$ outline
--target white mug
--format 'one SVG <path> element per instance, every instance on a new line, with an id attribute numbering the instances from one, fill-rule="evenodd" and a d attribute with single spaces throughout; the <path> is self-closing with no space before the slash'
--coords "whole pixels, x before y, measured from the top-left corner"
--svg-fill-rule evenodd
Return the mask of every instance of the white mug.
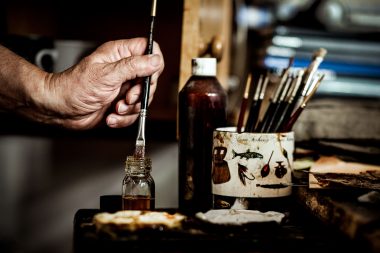
<path id="1" fill-rule="evenodd" d="M 54 48 L 50 49 L 43 49 L 38 52 L 35 57 L 35 62 L 37 66 L 44 69 L 42 62 L 43 57 L 51 57 L 53 64 L 53 72 L 60 72 L 65 70 L 71 67 L 75 64 L 79 62 L 82 58 L 90 53 L 94 50 L 96 46 L 94 42 L 78 40 L 55 40 L 54 43 Z"/>
<path id="2" fill-rule="evenodd" d="M 245 198 L 262 198 L 290 196 L 292 188 L 293 156 L 295 145 L 294 132 L 278 133 L 252 133 L 246 132 L 240 133 L 236 132 L 236 127 L 215 128 L 213 139 L 212 182 L 212 191 L 215 195 Z"/>

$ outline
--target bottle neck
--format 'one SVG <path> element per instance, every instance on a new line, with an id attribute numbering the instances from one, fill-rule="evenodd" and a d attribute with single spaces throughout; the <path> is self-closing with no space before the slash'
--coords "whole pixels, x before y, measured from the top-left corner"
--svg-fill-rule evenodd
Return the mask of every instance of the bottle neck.
<path id="1" fill-rule="evenodd" d="M 142 168 L 138 169 L 133 169 L 127 168 L 125 169 L 126 173 L 127 174 L 133 176 L 141 176 L 139 177 L 147 176 L 149 175 L 151 170 Z"/>
<path id="2" fill-rule="evenodd" d="M 130 175 L 133 176 L 145 176 L 150 174 L 152 168 L 151 164 L 151 160 L 148 158 L 136 158 L 132 156 L 128 156 L 126 162 L 125 172 Z"/>
<path id="3" fill-rule="evenodd" d="M 192 75 L 201 76 L 216 76 L 216 58 L 193 58 L 192 61 Z"/>

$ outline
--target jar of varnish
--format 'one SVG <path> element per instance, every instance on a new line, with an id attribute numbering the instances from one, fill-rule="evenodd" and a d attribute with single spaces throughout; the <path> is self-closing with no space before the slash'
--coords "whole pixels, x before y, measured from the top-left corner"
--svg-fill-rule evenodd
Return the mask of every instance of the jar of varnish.
<path id="1" fill-rule="evenodd" d="M 151 177 L 152 164 L 151 159 L 146 157 L 139 158 L 132 156 L 128 156 L 126 160 L 126 165 L 125 170 L 126 174 L 123 180 L 122 187 L 122 210 L 153 210 L 155 207 L 155 185 L 152 175 Z"/>

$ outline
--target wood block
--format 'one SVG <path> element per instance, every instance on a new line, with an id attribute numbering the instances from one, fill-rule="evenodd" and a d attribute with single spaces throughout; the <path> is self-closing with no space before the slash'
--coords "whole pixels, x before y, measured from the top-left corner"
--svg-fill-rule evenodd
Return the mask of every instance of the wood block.
<path id="1" fill-rule="evenodd" d="M 304 187 L 298 187 L 294 192 L 299 202 L 303 205 L 314 215 L 327 224 L 335 228 L 343 233 L 349 238 L 363 244 L 363 252 L 380 252 L 380 206 L 377 204 L 362 203 L 358 201 L 358 197 L 364 192 L 360 191 L 340 191 L 322 190 L 308 189 Z"/>

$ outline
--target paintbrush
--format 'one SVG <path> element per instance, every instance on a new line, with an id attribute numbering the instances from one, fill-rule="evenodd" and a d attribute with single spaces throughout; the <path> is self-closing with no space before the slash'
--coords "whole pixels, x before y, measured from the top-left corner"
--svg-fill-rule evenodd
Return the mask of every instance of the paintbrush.
<path id="1" fill-rule="evenodd" d="M 282 113 L 286 106 L 286 102 L 285 99 L 287 98 L 291 88 L 293 79 L 290 74 L 290 70 L 292 66 L 294 63 L 294 57 L 290 57 L 289 59 L 288 66 L 283 70 L 282 77 L 281 81 L 285 82 L 285 85 L 281 91 L 279 97 L 276 107 L 274 111 L 264 132 L 275 132 L 278 121 L 281 117 Z"/>
<path id="2" fill-rule="evenodd" d="M 284 109 L 285 109 L 286 103 L 285 99 L 287 96 L 291 87 L 291 86 L 293 79 L 293 78 L 289 76 L 286 82 L 282 91 L 278 102 L 277 103 L 276 108 L 273 113 L 267 128 L 266 131 L 266 132 L 271 133 L 275 132 L 276 125 L 277 123 L 280 119 Z"/>
<path id="3" fill-rule="evenodd" d="M 288 75 L 288 69 L 283 72 L 280 81 L 277 86 L 277 88 L 265 113 L 262 122 L 261 127 L 259 130 L 259 132 L 263 133 L 267 132 L 270 123 L 280 100 L 281 94 L 285 87 L 286 82 Z"/>
<path id="4" fill-rule="evenodd" d="M 262 88 L 263 82 L 263 75 L 261 74 L 259 78 L 259 80 L 256 86 L 256 88 L 253 95 L 247 120 L 245 126 L 245 132 L 252 132 L 255 126 L 257 121 L 260 108 L 261 101 L 260 98 L 260 93 Z"/>
<path id="5" fill-rule="evenodd" d="M 260 128 L 261 130 L 261 125 L 262 121 L 260 121 L 262 115 L 261 110 L 264 99 L 267 93 L 266 92 L 267 87 L 269 80 L 269 73 L 267 72 L 264 79 L 260 93 L 259 97 L 258 104 L 256 107 L 257 113 L 257 119 L 252 124 L 251 132 L 258 132 Z"/>
<path id="6" fill-rule="evenodd" d="M 251 72 L 248 76 L 246 83 L 242 101 L 241 105 L 240 112 L 238 120 L 237 129 L 238 133 L 241 133 L 242 131 L 243 123 L 247 106 L 249 94 L 249 89 L 251 82 L 252 77 Z"/>
<path id="7" fill-rule="evenodd" d="M 292 108 L 294 113 L 301 105 L 302 104 L 307 92 L 310 88 L 311 82 L 312 84 L 313 77 L 318 68 L 322 62 L 327 53 L 327 49 L 321 48 L 314 52 L 311 63 L 309 65 L 306 69 L 302 79 L 301 85 L 297 93 L 296 98 L 293 102 Z"/>
<path id="8" fill-rule="evenodd" d="M 151 76 L 144 77 L 144 82 L 142 88 L 141 103 L 141 107 L 139 116 L 138 133 L 136 141 L 136 146 L 134 156 L 138 158 L 145 158 L 145 123 L 147 112 L 150 88 Z M 146 52 L 145 54 L 152 54 L 153 50 L 153 34 L 156 12 L 157 0 L 152 0 L 151 14 L 150 27 L 148 38 L 148 42 Z"/>
<path id="9" fill-rule="evenodd" d="M 297 78 L 294 78 L 292 86 L 293 86 L 291 92 L 289 92 L 289 95 L 286 100 L 286 104 L 284 109 L 279 120 L 278 119 L 277 124 L 275 127 L 274 132 L 278 132 L 282 127 L 283 125 L 288 119 L 290 117 L 293 110 L 292 105 L 294 100 L 296 96 L 297 91 L 298 91 L 301 84 L 303 73 L 304 75 L 304 69 L 303 71 L 302 69 L 298 71 Z"/>
<path id="10" fill-rule="evenodd" d="M 284 126 L 282 130 L 282 132 L 286 132 L 291 131 L 292 128 L 294 124 L 306 106 L 309 101 L 315 93 L 316 92 L 324 77 L 324 75 L 321 75 L 319 79 L 318 79 L 314 82 L 312 84 L 309 91 L 308 90 L 307 95 L 304 99 L 301 105 L 302 106 L 299 106 L 291 116 L 287 123 Z"/>

